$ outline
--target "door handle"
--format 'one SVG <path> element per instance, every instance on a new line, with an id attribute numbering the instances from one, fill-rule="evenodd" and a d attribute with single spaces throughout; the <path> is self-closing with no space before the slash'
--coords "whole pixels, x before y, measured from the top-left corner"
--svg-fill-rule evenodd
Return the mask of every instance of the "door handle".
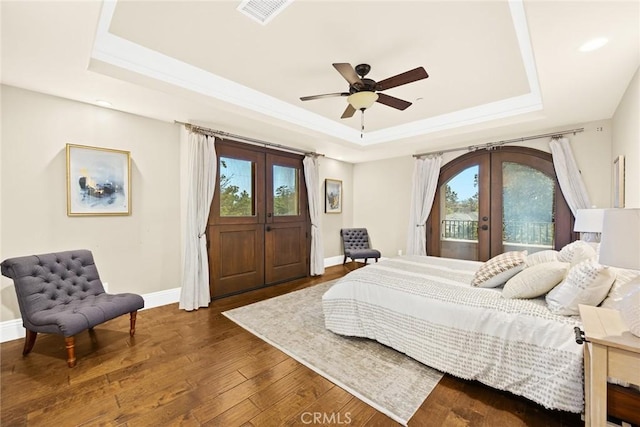
<path id="1" fill-rule="evenodd" d="M 484 224 L 486 225 L 483 225 L 479 228 L 483 230 L 488 230 L 489 226 L 488 228 L 488 225 Z"/>
<path id="2" fill-rule="evenodd" d="M 271 231 L 271 227 L 270 226 L 266 226 L 266 230 L 267 232 Z"/>
<path id="3" fill-rule="evenodd" d="M 272 217 L 272 213 L 267 213 L 267 217 Z"/>

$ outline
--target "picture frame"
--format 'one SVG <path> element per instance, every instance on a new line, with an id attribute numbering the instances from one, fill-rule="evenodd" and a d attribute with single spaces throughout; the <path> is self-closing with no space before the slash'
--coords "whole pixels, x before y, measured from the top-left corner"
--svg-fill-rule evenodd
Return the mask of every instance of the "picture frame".
<path id="1" fill-rule="evenodd" d="M 98 216 L 131 215 L 131 188 L 130 184 L 131 170 L 130 152 L 119 150 L 71 144 L 66 144 L 67 186 L 67 216 Z"/>
<path id="2" fill-rule="evenodd" d="M 342 181 L 334 179 L 325 179 L 325 213 L 342 213 Z"/>
<path id="3" fill-rule="evenodd" d="M 613 167 L 614 175 L 613 179 L 614 181 L 614 199 L 613 208 L 625 208 L 625 156 L 619 155 L 614 161 L 614 169 Z"/>

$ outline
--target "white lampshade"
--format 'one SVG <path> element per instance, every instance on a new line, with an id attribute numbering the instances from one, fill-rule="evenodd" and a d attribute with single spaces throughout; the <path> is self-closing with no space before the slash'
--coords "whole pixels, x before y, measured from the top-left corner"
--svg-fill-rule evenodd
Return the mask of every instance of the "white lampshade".
<path id="1" fill-rule="evenodd" d="M 574 226 L 574 231 L 579 232 L 595 232 L 599 233 L 602 232 L 603 224 L 604 209 L 597 209 L 593 208 L 591 209 L 578 209 L 576 213 L 575 221 Z"/>
<path id="2" fill-rule="evenodd" d="M 368 91 L 362 91 L 351 94 L 347 99 L 348 103 L 352 105 L 352 107 L 358 110 L 370 108 L 373 104 L 378 98 L 378 94 L 374 92 Z"/>
<path id="3" fill-rule="evenodd" d="M 622 268 L 640 270 L 640 208 L 632 209 L 604 209 L 603 224 L 599 260 L 600 264 Z"/>

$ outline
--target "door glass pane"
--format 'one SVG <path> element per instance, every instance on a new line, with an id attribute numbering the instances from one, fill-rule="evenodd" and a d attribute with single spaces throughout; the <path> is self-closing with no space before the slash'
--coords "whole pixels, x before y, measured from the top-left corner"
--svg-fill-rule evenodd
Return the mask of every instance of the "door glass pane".
<path id="1" fill-rule="evenodd" d="M 441 199 L 440 203 L 441 209 L 441 223 L 440 256 L 461 259 L 477 260 L 478 252 L 478 182 L 479 165 L 474 165 L 462 171 L 453 177 L 440 188 Z"/>
<path id="2" fill-rule="evenodd" d="M 220 179 L 220 216 L 230 217 L 255 216 L 254 189 L 255 181 L 254 176 L 255 168 L 253 162 L 246 160 L 224 157 L 220 157 L 219 163 Z"/>
<path id="3" fill-rule="evenodd" d="M 298 189 L 298 168 L 275 165 L 273 165 L 273 207 L 275 216 L 295 216 L 299 215 L 299 211 L 298 202 L 299 198 Z"/>
<path id="4" fill-rule="evenodd" d="M 503 178 L 503 251 L 526 250 L 530 253 L 554 247 L 554 181 L 542 172 L 522 164 L 509 162 L 504 162 L 502 170 Z"/>

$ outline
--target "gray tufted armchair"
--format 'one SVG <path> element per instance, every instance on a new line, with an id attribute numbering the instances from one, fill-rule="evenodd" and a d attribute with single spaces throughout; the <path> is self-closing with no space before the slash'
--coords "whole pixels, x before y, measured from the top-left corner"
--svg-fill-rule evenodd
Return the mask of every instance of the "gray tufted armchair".
<path id="1" fill-rule="evenodd" d="M 340 231 L 343 244 L 344 255 L 343 266 L 349 257 L 353 260 L 360 259 L 364 259 L 366 265 L 369 258 L 374 258 L 377 262 L 381 255 L 380 251 L 370 248 L 370 242 L 368 233 L 366 228 L 345 228 Z"/>
<path id="2" fill-rule="evenodd" d="M 2 275 L 13 279 L 23 322 L 26 332 L 23 356 L 32 351 L 38 332 L 63 335 L 66 343 L 68 367 L 72 367 L 76 364 L 74 335 L 84 330 L 92 330 L 94 326 L 130 312 L 130 335 L 134 336 L 137 310 L 144 308 L 144 299 L 139 295 L 129 293 L 115 294 L 106 294 L 91 253 L 88 249 L 11 258 L 2 262 L 1 269 Z"/>

